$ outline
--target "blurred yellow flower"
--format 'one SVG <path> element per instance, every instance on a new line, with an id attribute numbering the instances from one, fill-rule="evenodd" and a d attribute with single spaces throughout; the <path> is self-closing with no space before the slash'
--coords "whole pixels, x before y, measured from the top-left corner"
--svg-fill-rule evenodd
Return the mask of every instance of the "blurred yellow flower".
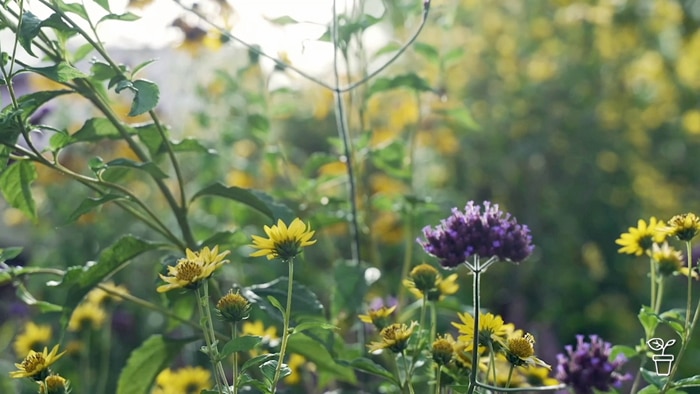
<path id="1" fill-rule="evenodd" d="M 175 266 L 168 266 L 168 276 L 160 275 L 161 279 L 168 283 L 158 287 L 157 292 L 161 293 L 175 289 L 186 288 L 190 289 L 197 288 L 202 281 L 208 278 L 221 266 L 229 261 L 224 259 L 231 251 L 219 252 L 218 245 L 211 249 L 205 247 L 199 252 L 194 252 L 186 248 L 186 257 L 179 260 Z"/>
<path id="2" fill-rule="evenodd" d="M 268 238 L 252 235 L 253 242 L 252 247 L 258 250 L 249 255 L 254 257 L 265 256 L 269 259 L 279 258 L 284 261 L 288 261 L 301 253 L 303 247 L 309 246 L 317 243 L 312 238 L 315 232 L 310 229 L 310 225 L 306 224 L 298 218 L 295 218 L 288 227 L 280 218 L 277 225 L 270 226 L 264 226 L 264 230 Z"/>
<path id="3" fill-rule="evenodd" d="M 413 321 L 410 325 L 395 323 L 383 328 L 380 332 L 381 341 L 377 342 L 373 342 L 368 345 L 369 351 L 372 352 L 384 349 L 388 349 L 395 353 L 400 353 L 404 351 L 408 345 L 408 341 L 412 334 L 417 323 Z"/>
<path id="4" fill-rule="evenodd" d="M 113 281 L 102 283 L 103 288 L 97 287 L 90 291 L 87 296 L 87 301 L 99 305 L 106 301 L 121 301 L 122 299 L 118 294 L 124 294 L 128 295 L 129 293 L 128 289 L 123 285 L 116 285 Z"/>
<path id="5" fill-rule="evenodd" d="M 668 225 L 661 228 L 660 230 L 664 233 L 678 238 L 679 240 L 689 242 L 700 232 L 700 218 L 693 213 L 686 213 L 673 216 L 668 222 Z"/>
<path id="6" fill-rule="evenodd" d="M 286 364 L 287 364 L 292 373 L 284 378 L 285 383 L 291 385 L 295 385 L 301 382 L 303 375 L 301 371 L 302 368 L 306 362 L 306 359 L 302 356 L 298 354 L 292 353 L 289 358 Z"/>
<path id="7" fill-rule="evenodd" d="M 22 333 L 17 336 L 14 342 L 14 350 L 16 355 L 26 355 L 32 350 L 36 351 L 48 345 L 52 336 L 52 328 L 48 325 L 38 325 L 30 321 L 26 323 L 26 324 Z"/>
<path id="8" fill-rule="evenodd" d="M 75 332 L 90 329 L 97 330 L 101 328 L 106 318 L 106 314 L 104 310 L 100 305 L 90 302 L 83 302 L 75 308 L 69 321 L 68 330 Z"/>
<path id="9" fill-rule="evenodd" d="M 197 366 L 195 367 L 187 367 L 181 368 L 175 371 L 170 369 L 166 369 L 160 372 L 156 378 L 156 387 L 153 389 L 152 394 L 182 394 L 199 393 L 212 387 L 211 376 L 211 372 L 207 369 Z"/>
<path id="10" fill-rule="evenodd" d="M 368 324 L 372 324 L 379 330 L 381 330 L 390 324 L 389 316 L 395 311 L 396 307 L 397 306 L 387 307 L 384 306 L 378 309 L 370 309 L 366 315 L 360 315 L 358 316 L 361 321 Z"/>
<path id="11" fill-rule="evenodd" d="M 682 124 L 684 129 L 688 132 L 692 134 L 700 134 L 700 110 L 694 109 L 687 111 L 683 114 L 682 119 Z"/>

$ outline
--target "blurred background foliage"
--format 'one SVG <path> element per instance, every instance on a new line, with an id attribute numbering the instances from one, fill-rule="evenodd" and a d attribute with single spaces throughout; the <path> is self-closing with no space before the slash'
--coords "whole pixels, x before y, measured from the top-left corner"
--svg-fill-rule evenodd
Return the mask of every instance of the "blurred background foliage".
<path id="1" fill-rule="evenodd" d="M 618 254 L 614 240 L 640 219 L 654 216 L 666 220 L 676 213 L 700 211 L 696 173 L 700 140 L 700 0 L 552 0 L 520 1 L 434 0 L 428 22 L 416 42 L 391 68 L 345 96 L 357 188 L 362 264 L 372 281 L 357 285 L 353 309 L 334 307 L 331 289 L 347 270 L 345 262 L 351 258 L 346 161 L 337 129 L 332 92 L 299 77 L 281 60 L 273 65 L 205 27 L 174 23 L 184 33 L 179 58 L 190 56 L 203 65 L 212 57 L 208 72 L 196 75 L 196 87 L 186 93 L 192 111 L 164 114 L 174 136 L 196 138 L 202 145 L 181 157 L 190 192 L 219 179 L 228 185 L 263 190 L 288 205 L 317 230 L 319 244 L 308 250 L 296 277 L 320 296 L 335 323 L 352 333 L 360 326 L 355 316 L 376 298 L 398 297 L 405 304 L 412 301 L 400 285 L 405 263 L 433 262 L 415 243 L 421 229 L 447 216 L 451 207 L 462 208 L 468 200 L 492 200 L 531 227 L 536 254 L 518 267 L 505 263 L 493 267 L 485 278 L 483 306 L 537 335 L 540 357 L 555 365 L 555 355 L 579 333 L 597 333 L 610 342 L 635 345 L 642 332 L 636 317 L 641 304 L 648 302 L 647 260 Z M 67 225 L 67 219 L 85 195 L 85 189 L 43 170 L 34 188 L 41 219 L 30 223 L 11 207 L 3 210 L 5 244 L 26 246 L 26 260 L 40 266 L 83 264 L 124 233 L 147 234 L 147 230 L 121 219 L 122 212 L 108 205 Z M 395 52 L 420 22 L 421 6 L 414 0 L 356 1 L 344 16 L 341 31 L 341 82 L 360 80 Z M 267 222 L 262 216 L 228 202 L 204 197 L 192 219 L 198 239 L 205 239 L 215 231 L 230 230 L 233 234 L 220 242 L 234 252 L 223 279 L 243 286 L 268 281 L 285 274 L 285 266 L 248 258 L 247 236 Z M 128 156 L 125 146 L 108 140 L 95 145 L 71 147 L 61 158 L 66 166 L 87 171 L 87 159 Z M 144 298 L 154 297 L 157 267 L 143 263 L 144 276 L 115 278 Z M 443 303 L 456 308 L 472 303 L 466 271 L 460 271 L 461 291 Z M 154 186 L 132 175 L 122 174 L 136 194 L 149 199 Z M 684 306 L 682 278 L 668 288 L 667 306 Z M 48 116 L 75 130 L 83 121 L 59 110 Z M 385 41 L 376 50 L 366 51 L 367 38 L 379 36 Z M 234 47 L 236 61 L 224 62 L 217 55 Z M 700 361 L 700 350 L 687 354 L 689 369 Z M 456 315 L 445 313 L 439 330 L 447 330 Z M 136 309 L 121 305 L 122 311 L 137 325 Z M 158 81 L 157 72 L 143 73 L 163 85 L 177 85 L 178 80 Z M 163 95 L 163 107 L 182 97 Z M 279 18 L 276 24 L 297 24 L 293 18 Z M 39 298 L 44 290 L 38 281 L 32 289 Z M 332 81 L 330 70 L 319 79 Z M 63 109 L 75 104 L 64 100 Z M 328 33 L 316 39 L 328 41 Z"/>

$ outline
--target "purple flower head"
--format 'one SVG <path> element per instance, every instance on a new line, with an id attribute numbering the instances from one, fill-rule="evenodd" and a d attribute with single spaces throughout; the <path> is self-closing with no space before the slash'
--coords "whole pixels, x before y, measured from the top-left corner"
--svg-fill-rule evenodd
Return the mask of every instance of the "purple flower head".
<path id="1" fill-rule="evenodd" d="M 613 387 L 619 387 L 623 381 L 631 379 L 629 374 L 620 374 L 619 369 L 627 360 L 624 355 L 620 354 L 613 361 L 609 361 L 611 350 L 611 344 L 604 341 L 596 335 L 589 335 L 590 343 L 584 342 L 584 335 L 577 335 L 577 345 L 575 350 L 571 345 L 565 346 L 566 354 L 559 354 L 556 379 L 570 386 L 576 394 L 594 394 L 594 389 L 603 392 L 607 392 Z"/>
<path id="2" fill-rule="evenodd" d="M 440 259 L 442 266 L 448 268 L 455 267 L 467 261 L 469 257 L 476 255 L 483 258 L 497 257 L 501 261 L 508 260 L 516 263 L 525 260 L 532 252 L 534 248 L 528 226 L 518 224 L 516 219 L 509 214 L 501 211 L 498 205 L 485 201 L 482 206 L 475 205 L 473 201 L 469 201 L 463 213 L 454 207 L 450 216 L 434 228 L 427 226 L 423 229 L 424 240 L 416 240 L 424 249 L 428 253 Z"/>

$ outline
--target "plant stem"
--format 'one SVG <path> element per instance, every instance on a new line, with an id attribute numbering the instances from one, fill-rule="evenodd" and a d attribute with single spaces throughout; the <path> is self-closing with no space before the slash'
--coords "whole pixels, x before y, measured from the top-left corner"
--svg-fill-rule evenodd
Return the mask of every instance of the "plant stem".
<path id="1" fill-rule="evenodd" d="M 233 360 L 232 379 L 234 387 L 233 388 L 233 394 L 238 394 L 238 383 L 237 379 L 238 373 L 238 352 L 234 352 L 233 356 Z M 231 337 L 234 342 L 237 337 L 237 329 L 235 323 L 230 323 L 231 331 Z"/>
<path id="2" fill-rule="evenodd" d="M 272 384 L 272 392 L 275 393 L 277 389 L 276 387 L 279 379 L 283 363 L 289 336 L 289 330 L 291 311 L 291 305 L 293 285 L 294 262 L 293 258 L 288 260 L 289 273 L 286 306 L 283 318 L 283 334 L 278 362 L 275 371 L 274 378 Z"/>
<path id="3" fill-rule="evenodd" d="M 404 351 L 400 352 L 404 367 L 405 375 L 405 382 L 404 387 L 408 387 L 409 391 L 410 394 L 414 394 L 414 390 L 411 383 L 411 374 L 406 357 L 406 355 Z"/>
<path id="4" fill-rule="evenodd" d="M 512 363 L 510 366 L 508 375 L 506 384 L 506 388 L 510 387 L 510 385 L 514 368 L 514 366 Z M 494 377 L 494 383 L 495 381 L 495 375 Z"/>
<path id="5" fill-rule="evenodd" d="M 437 322 L 437 309 L 436 302 L 434 301 L 429 304 L 431 313 L 431 327 L 430 331 L 429 344 L 433 344 L 431 343 L 435 341 L 436 336 Z"/>
<path id="6" fill-rule="evenodd" d="M 441 394 L 441 370 L 442 366 L 440 365 L 438 365 L 436 374 L 435 393 L 436 394 Z"/>
<path id="7" fill-rule="evenodd" d="M 97 381 L 97 393 L 106 393 L 107 391 L 106 387 L 110 374 L 109 366 L 110 356 L 111 342 L 112 324 L 112 314 L 108 313 L 104 323 L 105 328 L 102 331 L 102 337 L 100 340 L 100 345 L 106 345 L 106 349 L 101 347 L 100 352 L 101 357 L 100 364 L 100 370 Z"/>
<path id="8" fill-rule="evenodd" d="M 656 289 L 656 269 L 654 261 L 650 258 L 649 262 L 650 262 L 650 298 L 650 305 L 649 303 L 650 308 L 654 308 L 656 304 L 656 296 L 657 298 Z"/>
<path id="9" fill-rule="evenodd" d="M 688 267 L 687 290 L 686 317 L 685 326 L 686 331 L 690 330 L 689 329 L 691 306 L 692 308 L 692 249 L 690 241 L 686 241 L 687 269 Z"/>
<path id="10" fill-rule="evenodd" d="M 473 394 L 477 383 L 477 375 L 479 363 L 478 345 L 479 339 L 480 295 L 480 280 L 481 268 L 479 262 L 479 256 L 474 256 L 474 262 L 472 274 L 473 274 L 473 304 L 474 318 L 473 333 L 472 366 L 470 373 L 469 386 L 467 394 Z"/>
<path id="11" fill-rule="evenodd" d="M 196 290 L 197 303 L 200 316 L 201 328 L 207 347 L 207 354 L 212 364 L 214 379 L 219 393 L 226 393 L 228 392 L 226 379 L 219 359 L 217 361 L 218 353 L 213 342 L 213 336 L 210 336 L 213 329 L 210 329 L 211 321 L 211 316 L 207 307 L 209 302 L 208 297 L 207 282 L 205 281 L 202 287 L 205 290 L 201 291 L 199 287 Z"/>

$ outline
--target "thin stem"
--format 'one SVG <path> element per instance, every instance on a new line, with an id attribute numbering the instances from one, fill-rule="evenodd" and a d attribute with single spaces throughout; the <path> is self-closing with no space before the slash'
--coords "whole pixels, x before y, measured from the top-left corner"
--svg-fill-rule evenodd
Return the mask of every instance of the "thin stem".
<path id="1" fill-rule="evenodd" d="M 477 383 L 477 375 L 479 362 L 478 345 L 479 339 L 480 295 L 480 275 L 481 273 L 478 256 L 474 256 L 473 285 L 473 301 L 474 317 L 473 332 L 472 367 L 470 373 L 469 386 L 467 394 L 473 394 Z"/>
<path id="2" fill-rule="evenodd" d="M 202 304 L 204 308 L 206 321 L 205 323 L 208 329 L 208 334 L 212 342 L 212 349 L 210 350 L 215 351 L 216 367 L 225 389 L 225 393 L 229 393 L 228 384 L 225 372 L 218 353 L 218 349 L 216 345 L 216 334 L 214 330 L 212 315 L 210 307 L 209 298 L 208 281 L 205 281 L 203 285 L 203 290 L 204 296 L 202 300 Z"/>
<path id="3" fill-rule="evenodd" d="M 360 250 L 360 231 L 358 217 L 356 182 L 354 171 L 354 163 L 347 121 L 345 114 L 345 110 L 343 96 L 339 88 L 340 84 L 340 74 L 338 60 L 339 40 L 337 6 L 337 0 L 333 0 L 332 11 L 332 29 L 333 55 L 333 71 L 335 83 L 334 93 L 336 122 L 338 131 L 343 144 L 343 154 L 345 158 L 346 168 L 348 176 L 348 190 L 351 213 L 351 226 L 350 230 L 352 241 L 352 259 L 358 266 L 361 257 Z"/>
<path id="4" fill-rule="evenodd" d="M 510 366 L 508 375 L 506 384 L 506 388 L 510 387 L 510 385 L 514 368 L 514 366 L 512 363 Z M 495 375 L 494 377 L 494 383 L 495 381 Z"/>
<path id="5" fill-rule="evenodd" d="M 428 305 L 430 306 L 431 318 L 431 327 L 430 332 L 429 343 L 430 343 L 434 342 L 436 337 L 437 321 L 437 307 L 436 302 L 432 302 Z"/>
<path id="6" fill-rule="evenodd" d="M 409 269 L 411 265 L 414 243 L 412 230 L 413 226 L 413 215 L 412 204 L 406 214 L 404 231 L 406 235 L 405 240 L 405 247 L 404 258 L 402 267 L 401 278 L 406 278 L 409 273 Z M 400 286 L 398 301 L 399 308 L 402 308 L 404 304 L 407 290 L 404 286 Z"/>
<path id="7" fill-rule="evenodd" d="M 435 390 L 435 394 L 441 394 L 441 370 L 442 366 L 438 364 L 437 368 L 436 377 Z"/>
<path id="8" fill-rule="evenodd" d="M 405 380 L 404 387 L 408 387 L 409 391 L 410 394 L 414 394 L 414 390 L 411 383 L 411 372 L 409 369 L 408 363 L 406 357 L 406 355 L 404 351 L 400 352 L 404 367 L 405 375 Z"/>
<path id="9" fill-rule="evenodd" d="M 180 197 L 181 201 L 180 205 L 183 210 L 186 211 L 187 205 L 187 198 L 185 193 L 183 176 L 178 162 L 168 138 L 165 132 L 165 130 L 155 112 L 152 109 L 149 114 L 161 138 L 165 143 L 166 150 L 174 170 L 180 191 Z"/>
<path id="10" fill-rule="evenodd" d="M 238 352 L 234 352 L 233 356 L 233 360 L 232 379 L 234 387 L 233 388 L 233 394 L 238 394 L 238 383 L 237 379 L 238 373 Z M 235 341 L 237 337 L 237 329 L 235 324 L 231 322 L 230 326 L 231 330 L 231 335 L 232 341 Z"/>
<path id="11" fill-rule="evenodd" d="M 293 286 L 294 261 L 293 258 L 288 260 L 289 274 L 288 281 L 287 298 L 283 324 L 283 334 L 279 357 L 272 384 L 272 392 L 275 393 L 277 389 L 276 387 L 279 379 L 283 363 L 289 336 L 289 330 L 291 311 L 291 305 Z"/>
<path id="12" fill-rule="evenodd" d="M 221 380 L 218 371 L 217 362 L 213 351 L 214 347 L 208 329 L 209 320 L 204 309 L 203 304 L 208 302 L 201 293 L 200 288 L 196 289 L 197 304 L 199 312 L 201 325 L 199 327 L 201 330 L 207 346 L 207 354 L 211 361 L 214 374 L 214 378 L 218 393 L 223 393 Z"/>
<path id="13" fill-rule="evenodd" d="M 656 303 L 654 306 L 654 313 L 657 314 L 660 312 L 661 307 L 664 294 L 664 290 L 665 278 L 662 276 L 659 281 L 657 290 L 658 288 L 656 299 Z"/>
<path id="14" fill-rule="evenodd" d="M 650 258 L 649 262 L 650 262 L 650 298 L 650 302 L 649 306 L 653 309 L 656 304 L 656 296 L 657 298 L 656 289 L 657 291 L 656 284 L 657 283 L 656 276 L 656 267 L 654 261 Z"/>
<path id="15" fill-rule="evenodd" d="M 525 390 L 523 388 L 513 387 L 515 388 L 509 388 L 499 387 L 483 383 L 476 381 L 475 386 L 487 389 L 493 392 L 522 392 Z M 535 392 L 554 391 L 566 389 L 568 387 L 564 384 L 550 386 L 528 387 L 525 389 L 528 392 Z"/>
<path id="16" fill-rule="evenodd" d="M 690 316 L 692 305 L 692 251 L 691 242 L 686 240 L 686 246 L 687 266 L 688 270 L 687 287 L 687 298 L 685 328 L 687 332 L 689 330 Z"/>

